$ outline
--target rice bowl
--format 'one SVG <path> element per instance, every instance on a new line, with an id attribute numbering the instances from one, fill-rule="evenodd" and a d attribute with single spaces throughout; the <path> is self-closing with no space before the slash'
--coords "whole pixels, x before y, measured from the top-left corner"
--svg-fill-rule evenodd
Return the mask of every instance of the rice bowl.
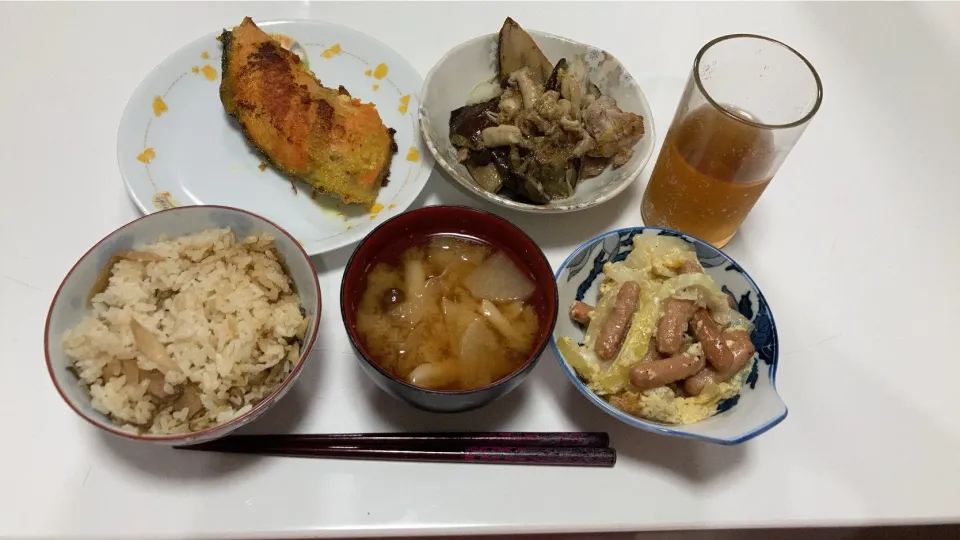
<path id="1" fill-rule="evenodd" d="M 220 436 L 258 416 L 284 393 L 300 371 L 316 336 L 320 311 L 319 284 L 310 261 L 294 239 L 268 221 L 242 211 L 220 207 L 184 207 L 153 214 L 130 223 L 96 245 L 71 270 L 52 304 L 46 331 L 48 367 L 57 389 L 76 412 L 103 429 L 135 438 L 195 443 Z"/>

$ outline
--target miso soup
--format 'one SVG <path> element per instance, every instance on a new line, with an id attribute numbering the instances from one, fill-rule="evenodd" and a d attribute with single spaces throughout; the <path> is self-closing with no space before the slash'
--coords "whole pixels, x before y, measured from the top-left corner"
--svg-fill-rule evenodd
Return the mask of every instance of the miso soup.
<path id="1" fill-rule="evenodd" d="M 485 386 L 511 374 L 524 364 L 534 347 L 539 323 L 537 313 L 529 301 L 537 286 L 505 253 L 474 239 L 448 235 L 437 235 L 420 244 L 409 247 L 396 256 L 375 265 L 367 274 L 367 284 L 357 312 L 357 331 L 372 360 L 395 377 L 422 388 L 445 391 L 471 390 Z"/>

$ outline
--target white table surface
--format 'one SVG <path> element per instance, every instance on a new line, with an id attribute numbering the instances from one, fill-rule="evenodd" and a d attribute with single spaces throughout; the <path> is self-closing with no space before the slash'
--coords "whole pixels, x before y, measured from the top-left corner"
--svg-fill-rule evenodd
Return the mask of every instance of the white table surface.
<path id="1" fill-rule="evenodd" d="M 960 359 L 950 340 L 958 332 L 960 199 L 960 4 L 666 4 L 572 5 L 336 4 L 299 2 L 287 4 L 0 4 L 0 241 L 0 334 L 5 390 L 0 396 L 0 537 L 91 538 L 223 538 L 660 529 L 937 522 L 960 522 L 960 417 L 957 404 Z M 336 305 L 341 272 L 352 247 L 314 258 L 326 300 L 322 332 L 307 369 L 294 389 L 254 430 L 324 432 L 428 429 L 607 430 L 621 456 L 613 470 L 241 458 L 183 452 L 110 438 L 83 422 L 60 401 L 44 370 L 41 329 L 52 295 L 74 260 L 103 236 L 138 215 L 122 186 L 116 163 L 116 131 L 126 99 L 149 70 L 180 46 L 215 29 L 233 26 L 247 13 L 258 19 L 315 18 L 351 26 L 387 42 L 424 74 L 445 51 L 468 38 L 495 31 L 508 14 L 525 26 L 585 41 L 614 52 L 644 86 L 660 134 L 666 131 L 696 50 L 716 35 L 746 31 L 774 35 L 803 52 L 818 69 L 825 86 L 823 107 L 728 249 L 759 281 L 776 315 L 781 341 L 779 388 L 791 412 L 780 426 L 741 447 L 721 447 L 633 431 L 593 407 L 567 382 L 550 350 L 522 388 L 484 410 L 450 417 L 417 412 L 383 394 L 361 373 L 349 348 Z M 651 167 L 629 190 L 598 209 L 554 218 L 506 213 L 536 239 L 556 266 L 579 243 L 604 230 L 640 224 L 639 201 Z M 443 203 L 479 204 L 435 171 L 417 205 Z"/>

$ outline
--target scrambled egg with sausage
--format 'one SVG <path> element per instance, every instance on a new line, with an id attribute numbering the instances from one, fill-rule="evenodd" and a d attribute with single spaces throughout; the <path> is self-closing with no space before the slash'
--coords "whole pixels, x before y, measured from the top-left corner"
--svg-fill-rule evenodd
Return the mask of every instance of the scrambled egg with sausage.
<path id="1" fill-rule="evenodd" d="M 738 394 L 753 365 L 754 349 L 749 339 L 752 324 L 731 306 L 729 298 L 701 268 L 694 247 L 681 239 L 669 236 L 637 235 L 634 239 L 634 248 L 624 261 L 605 264 L 596 307 L 580 303 L 572 307 L 571 316 L 588 326 L 582 345 L 567 336 L 558 341 L 561 354 L 593 391 L 627 414 L 672 425 L 698 422 L 713 415 L 720 401 Z"/>

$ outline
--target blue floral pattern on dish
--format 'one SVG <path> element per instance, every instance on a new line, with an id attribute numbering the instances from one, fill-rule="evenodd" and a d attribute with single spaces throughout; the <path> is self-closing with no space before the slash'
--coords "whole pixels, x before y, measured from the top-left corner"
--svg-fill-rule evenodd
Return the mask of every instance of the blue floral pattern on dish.
<path id="1" fill-rule="evenodd" d="M 771 314 L 763 297 L 761 295 L 758 299 L 758 315 L 752 319 L 754 327 L 751 338 L 760 359 L 773 370 L 776 370 L 777 350 L 777 335 Z"/>
<path id="2" fill-rule="evenodd" d="M 582 342 L 584 328 L 564 319 L 559 320 L 553 336 L 554 350 L 568 375 L 581 392 L 606 412 L 625 422 L 641 429 L 724 444 L 736 444 L 754 437 L 778 424 L 787 415 L 787 409 L 776 393 L 775 378 L 777 363 L 777 334 L 773 316 L 763 295 L 742 267 L 719 250 L 699 239 L 671 230 L 640 227 L 613 231 L 590 240 L 573 253 L 556 274 L 561 306 L 572 304 L 574 300 L 593 302 L 601 280 L 604 263 L 624 260 L 633 248 L 633 238 L 642 233 L 677 237 L 693 245 L 701 265 L 742 314 L 754 323 L 751 339 L 757 351 L 752 367 L 739 394 L 718 403 L 716 415 L 701 422 L 685 425 L 666 425 L 630 416 L 612 407 L 609 403 L 592 393 L 563 359 L 555 345 L 559 336 L 568 336 Z M 766 369 L 760 369 L 761 360 Z"/>
<path id="3" fill-rule="evenodd" d="M 586 293 L 596 278 L 602 274 L 603 266 L 608 262 L 621 262 L 627 257 L 632 249 L 632 235 L 624 233 L 622 235 L 605 237 L 600 241 L 598 250 L 584 250 L 576 260 L 576 265 L 572 267 L 566 281 L 572 280 L 586 265 L 587 261 L 591 260 L 590 256 L 596 251 L 596 255 L 592 259 L 592 268 L 577 290 L 576 300 L 582 301 Z"/>

